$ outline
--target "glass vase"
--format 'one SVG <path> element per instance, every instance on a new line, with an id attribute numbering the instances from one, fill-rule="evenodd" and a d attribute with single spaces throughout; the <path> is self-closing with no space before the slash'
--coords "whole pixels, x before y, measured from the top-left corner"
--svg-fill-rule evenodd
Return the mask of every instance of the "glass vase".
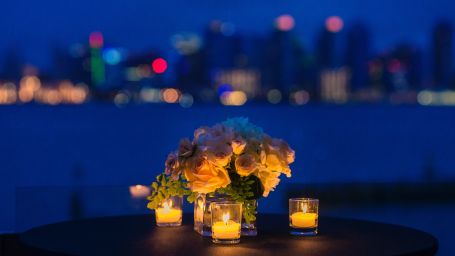
<path id="1" fill-rule="evenodd" d="M 245 219 L 244 214 L 242 214 L 242 223 L 241 232 L 242 236 L 256 236 L 257 234 L 257 224 L 256 226 L 257 221 L 256 219 L 251 221 L 248 223 Z M 243 203 L 243 209 L 250 208 L 254 209 L 255 215 L 257 219 L 257 208 L 258 204 L 257 200 L 253 199 L 254 200 L 248 200 Z"/>
<path id="2" fill-rule="evenodd" d="M 211 224 L 212 222 L 212 215 L 210 206 L 212 202 L 217 202 L 226 201 L 226 197 L 218 196 L 211 196 L 204 194 L 198 194 L 198 195 L 194 203 L 194 230 L 201 235 L 210 237 L 212 234 Z"/>

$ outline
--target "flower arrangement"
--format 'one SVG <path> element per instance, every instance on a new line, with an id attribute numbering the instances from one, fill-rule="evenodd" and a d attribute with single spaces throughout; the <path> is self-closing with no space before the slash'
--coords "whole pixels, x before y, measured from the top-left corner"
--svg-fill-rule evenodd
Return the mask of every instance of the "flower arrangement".
<path id="1" fill-rule="evenodd" d="M 165 164 L 165 172 L 157 176 L 157 181 L 152 183 L 152 193 L 149 198 L 148 208 L 155 209 L 161 201 L 171 196 L 188 196 L 187 200 L 192 204 L 198 193 L 227 196 L 238 202 L 242 202 L 268 196 L 279 183 L 281 173 L 291 178 L 291 170 L 289 166 L 295 160 L 295 153 L 285 141 L 271 137 L 265 133 L 258 127 L 249 122 L 247 118 L 234 118 L 210 127 L 202 127 L 195 130 L 193 140 L 186 138 L 181 140 L 178 150 L 169 154 Z M 255 204 L 244 208 L 243 215 L 247 223 L 256 219 L 256 213 Z"/>

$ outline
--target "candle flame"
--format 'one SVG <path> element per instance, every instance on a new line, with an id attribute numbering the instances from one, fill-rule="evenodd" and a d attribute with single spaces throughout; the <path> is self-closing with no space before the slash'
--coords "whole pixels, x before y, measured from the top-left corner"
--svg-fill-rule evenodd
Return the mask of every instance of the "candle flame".
<path id="1" fill-rule="evenodd" d="M 223 217 L 223 222 L 227 225 L 228 222 L 230 218 L 230 214 L 228 213 L 224 213 L 222 219 Z"/>
<path id="2" fill-rule="evenodd" d="M 307 206 L 308 208 L 307 204 L 304 204 L 302 208 L 304 209 L 302 209 L 303 213 L 306 213 L 307 211 Z"/>
<path id="3" fill-rule="evenodd" d="M 169 211 L 172 206 L 172 201 L 169 201 L 169 204 L 168 202 L 164 202 L 163 204 L 163 208 L 167 211 Z"/>

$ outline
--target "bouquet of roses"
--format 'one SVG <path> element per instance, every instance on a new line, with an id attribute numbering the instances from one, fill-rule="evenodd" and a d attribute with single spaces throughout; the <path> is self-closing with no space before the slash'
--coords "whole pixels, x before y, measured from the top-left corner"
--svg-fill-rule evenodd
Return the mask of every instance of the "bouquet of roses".
<path id="1" fill-rule="evenodd" d="M 160 202 L 170 196 L 188 196 L 187 199 L 191 204 L 199 193 L 212 195 L 216 194 L 230 197 L 233 200 L 244 203 L 248 200 L 258 199 L 262 196 L 267 197 L 279 183 L 281 173 L 291 178 L 291 170 L 289 166 L 295 160 L 295 153 L 284 140 L 273 138 L 263 132 L 262 129 L 252 124 L 245 118 L 233 118 L 212 127 L 201 127 L 195 131 L 193 140 L 186 138 L 181 140 L 178 150 L 169 154 L 165 164 L 165 171 L 157 177 L 157 181 L 152 184 L 152 193 L 149 199 L 148 207 L 152 209 L 156 208 Z M 243 216 L 247 222 L 255 220 L 256 209 L 254 205 L 247 204 L 249 207 L 244 207 Z"/>

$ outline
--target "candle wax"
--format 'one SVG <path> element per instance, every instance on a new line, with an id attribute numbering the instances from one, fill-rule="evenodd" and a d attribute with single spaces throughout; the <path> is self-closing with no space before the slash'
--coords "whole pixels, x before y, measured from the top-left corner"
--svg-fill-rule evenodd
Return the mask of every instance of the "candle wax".
<path id="1" fill-rule="evenodd" d="M 240 238 L 240 232 L 241 228 L 240 223 L 235 222 L 231 220 L 230 220 L 226 223 L 222 221 L 215 222 L 212 226 L 212 236 L 213 238 L 222 239 L 236 239 Z"/>
<path id="2" fill-rule="evenodd" d="M 295 212 L 290 216 L 291 218 L 291 222 L 292 226 L 300 228 L 311 228 L 316 226 L 316 223 L 318 216 L 316 213 L 309 213 L 299 212 Z"/>
<path id="3" fill-rule="evenodd" d="M 178 209 L 168 208 L 157 208 L 155 212 L 156 214 L 157 222 L 160 223 L 173 223 L 178 222 L 181 220 L 182 216 L 182 211 Z"/>

